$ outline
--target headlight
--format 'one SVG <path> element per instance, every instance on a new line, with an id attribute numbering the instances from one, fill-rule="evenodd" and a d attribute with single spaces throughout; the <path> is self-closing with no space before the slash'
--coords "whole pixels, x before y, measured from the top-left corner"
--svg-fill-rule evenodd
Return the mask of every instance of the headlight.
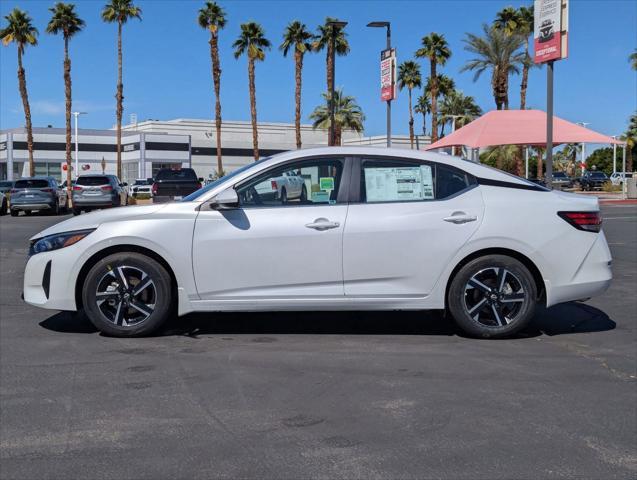
<path id="1" fill-rule="evenodd" d="M 31 243 L 29 251 L 29 256 L 40 253 L 60 249 L 74 244 L 81 240 L 96 229 L 86 229 L 88 230 L 83 230 L 60 233 L 51 235 L 37 239 L 34 239 Z"/>

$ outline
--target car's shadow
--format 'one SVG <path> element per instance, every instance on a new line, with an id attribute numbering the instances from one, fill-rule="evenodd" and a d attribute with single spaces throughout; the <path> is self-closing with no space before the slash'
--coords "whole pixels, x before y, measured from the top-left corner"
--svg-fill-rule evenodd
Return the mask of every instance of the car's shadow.
<path id="1" fill-rule="evenodd" d="M 157 335 L 162 336 L 185 336 L 196 337 L 201 335 L 230 334 L 294 334 L 343 335 L 428 335 L 465 336 L 455 325 L 452 320 L 437 312 L 358 312 L 279 312 L 257 313 L 202 313 L 190 314 L 180 318 L 172 318 Z M 571 302 L 546 309 L 540 309 L 528 327 L 518 334 L 515 338 L 526 338 L 544 335 L 550 336 L 577 333 L 587 333 L 607 331 L 615 328 L 617 324 L 602 311 L 589 305 Z M 52 331 L 66 333 L 96 333 L 97 331 L 84 315 L 65 312 L 61 312 L 41 322 L 39 326 Z"/>

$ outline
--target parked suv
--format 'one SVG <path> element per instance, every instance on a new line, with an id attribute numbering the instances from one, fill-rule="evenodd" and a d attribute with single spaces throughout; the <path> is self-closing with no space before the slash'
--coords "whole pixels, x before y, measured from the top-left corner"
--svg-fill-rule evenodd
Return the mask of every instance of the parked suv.
<path id="1" fill-rule="evenodd" d="M 10 191 L 14 185 L 14 181 L 0 181 L 0 215 L 5 215 L 8 211 L 8 207 Z"/>
<path id="2" fill-rule="evenodd" d="M 203 179 L 197 177 L 195 171 L 191 168 L 166 168 L 158 171 L 155 177 L 152 187 L 153 202 L 158 203 L 173 200 L 178 200 L 188 195 L 201 188 Z"/>
<path id="3" fill-rule="evenodd" d="M 597 189 L 601 190 L 606 182 L 610 181 L 609 180 L 608 176 L 604 173 L 600 171 L 586 171 L 580 180 L 580 186 L 581 190 L 593 190 Z"/>
<path id="4" fill-rule="evenodd" d="M 83 211 L 88 211 L 96 209 L 122 206 L 128 204 L 127 183 L 121 183 L 117 177 L 113 175 L 101 175 L 94 174 L 79 176 L 74 182 L 72 191 L 73 211 L 73 215 L 78 215 Z"/>
<path id="5" fill-rule="evenodd" d="M 131 188 L 131 195 L 133 198 L 137 198 L 139 194 L 147 195 L 152 196 L 152 190 L 153 178 L 148 178 L 146 179 L 136 179 Z"/>
<path id="6" fill-rule="evenodd" d="M 16 181 L 13 187 L 10 191 L 10 212 L 12 216 L 17 216 L 21 210 L 28 216 L 33 211 L 48 211 L 48 213 L 56 215 L 66 209 L 67 203 L 67 194 L 58 184 L 57 180 L 53 177 L 43 177 L 36 177 L 24 178 Z"/>

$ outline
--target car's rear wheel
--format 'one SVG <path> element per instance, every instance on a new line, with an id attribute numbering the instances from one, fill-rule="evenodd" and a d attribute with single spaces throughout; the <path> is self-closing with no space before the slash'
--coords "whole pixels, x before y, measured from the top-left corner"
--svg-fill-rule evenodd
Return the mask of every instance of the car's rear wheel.
<path id="1" fill-rule="evenodd" d="M 3 195 L 2 200 L 2 202 L 0 208 L 0 215 L 6 215 L 7 211 L 7 201 L 5 197 Z M 2 195 L 1 193 L 0 195 Z"/>
<path id="2" fill-rule="evenodd" d="M 459 270 L 453 279 L 448 294 L 448 302 L 449 310 L 459 327 L 471 336 L 486 338 L 497 338 L 513 335 L 525 327 L 533 317 L 537 301 L 537 288 L 533 276 L 526 266 L 514 258 L 502 255 L 488 255 L 470 261 Z"/>
<path id="3" fill-rule="evenodd" d="M 282 188 L 280 196 L 280 199 L 282 204 L 286 204 L 288 200 L 286 188 Z"/>
<path id="4" fill-rule="evenodd" d="M 19 211 L 16 209 L 10 209 L 10 215 L 13 217 L 17 217 L 19 215 Z"/>
<path id="5" fill-rule="evenodd" d="M 305 185 L 303 185 L 302 188 L 300 197 L 300 201 L 302 202 L 306 202 L 307 200 L 307 190 Z"/>
<path id="6" fill-rule="evenodd" d="M 101 260 L 90 269 L 83 286 L 82 297 L 84 309 L 90 321 L 102 332 L 109 335 L 121 337 L 143 336 L 152 333 L 166 321 L 171 313 L 173 301 L 170 276 L 163 266 L 152 258 L 136 253 L 129 252 L 110 255 Z"/>
<path id="7" fill-rule="evenodd" d="M 73 215 L 76 216 L 80 215 L 81 213 L 81 209 L 74 207 L 73 206 L 72 211 Z"/>

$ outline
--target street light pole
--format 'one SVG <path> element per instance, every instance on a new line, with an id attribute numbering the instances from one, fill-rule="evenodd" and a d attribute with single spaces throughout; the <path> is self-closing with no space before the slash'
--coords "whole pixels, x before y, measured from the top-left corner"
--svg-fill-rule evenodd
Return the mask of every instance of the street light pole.
<path id="1" fill-rule="evenodd" d="M 79 177 L 79 150 L 78 129 L 78 117 L 83 114 L 87 114 L 87 112 L 71 112 L 74 116 L 75 143 L 75 178 Z"/>
<path id="2" fill-rule="evenodd" d="M 386 27 L 386 49 L 391 51 L 391 29 L 390 22 L 386 21 L 376 21 L 368 23 L 367 27 L 375 27 L 377 28 L 382 27 Z M 391 98 L 386 103 L 386 137 L 387 135 L 386 143 L 388 148 L 390 148 L 392 144 L 391 129 Z"/>
<path id="3" fill-rule="evenodd" d="M 548 187 L 552 189 L 553 151 L 553 79 L 553 71 L 554 61 L 552 60 L 547 63 L 547 131 L 546 154 L 546 161 L 545 182 Z M 542 161 L 540 157 L 538 161 Z"/>
<path id="4" fill-rule="evenodd" d="M 330 146 L 334 146 L 335 142 L 335 72 L 336 67 L 335 60 L 335 55 L 336 37 L 337 31 L 343 28 L 347 25 L 347 22 L 341 21 L 332 21 L 327 23 L 330 27 L 330 48 L 331 52 L 330 56 L 330 60 L 332 67 L 332 72 L 331 81 L 329 87 L 329 100 L 330 120 L 329 143 Z"/>
<path id="5" fill-rule="evenodd" d="M 615 143 L 613 143 L 613 173 L 616 173 L 616 150 L 617 144 Z M 615 135 L 611 137 L 614 138 L 612 139 L 616 140 L 617 135 Z"/>

